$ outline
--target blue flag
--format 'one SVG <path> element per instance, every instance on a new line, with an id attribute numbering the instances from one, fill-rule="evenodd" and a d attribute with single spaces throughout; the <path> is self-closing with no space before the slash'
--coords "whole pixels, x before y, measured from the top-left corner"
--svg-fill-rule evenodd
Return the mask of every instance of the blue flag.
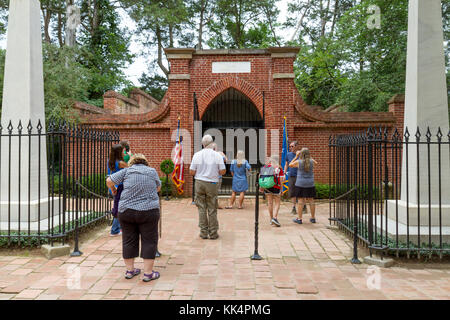
<path id="1" fill-rule="evenodd" d="M 282 147 L 281 166 L 284 170 L 287 159 L 288 149 L 288 137 L 286 125 L 286 117 L 284 117 L 283 130 L 283 140 Z M 286 169 L 285 176 L 285 181 L 283 184 L 282 194 L 283 194 L 289 190 L 288 183 L 288 173 Z"/>

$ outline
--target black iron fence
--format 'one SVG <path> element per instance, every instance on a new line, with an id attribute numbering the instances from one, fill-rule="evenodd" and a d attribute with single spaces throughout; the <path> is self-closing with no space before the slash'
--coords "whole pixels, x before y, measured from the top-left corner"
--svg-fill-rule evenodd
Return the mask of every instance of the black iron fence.
<path id="1" fill-rule="evenodd" d="M 218 192 L 219 195 L 226 196 L 224 195 L 230 196 L 232 192 L 232 185 L 233 177 L 231 174 L 222 176 L 222 182 L 220 188 Z M 256 182 L 258 173 L 254 168 L 253 170 L 247 173 L 248 190 L 246 192 L 247 195 L 256 195 Z"/>
<path id="2" fill-rule="evenodd" d="M 0 125 L 0 147 L 1 151 L 0 166 L 0 192 L 1 196 L 0 215 L 0 245 L 18 244 L 22 246 L 58 242 L 64 242 L 71 233 L 78 233 L 78 229 L 92 224 L 106 218 L 110 213 L 112 203 L 105 184 L 107 172 L 107 161 L 112 144 L 119 142 L 119 133 L 85 128 L 62 122 L 50 121 L 46 130 L 41 122 L 35 123 L 29 122 L 24 126 L 22 122 L 16 123 L 9 122 L 6 128 Z"/>
<path id="3" fill-rule="evenodd" d="M 450 132 L 443 133 L 440 128 L 433 130 L 428 127 L 424 133 L 419 128 L 412 134 L 407 128 L 403 134 L 396 130 L 390 131 L 386 128 L 370 128 L 368 131 L 346 135 L 335 135 L 330 137 L 329 146 L 330 221 L 355 237 L 355 251 L 358 242 L 367 245 L 371 252 L 376 251 L 393 254 L 419 257 L 437 255 L 441 258 L 450 253 Z"/>

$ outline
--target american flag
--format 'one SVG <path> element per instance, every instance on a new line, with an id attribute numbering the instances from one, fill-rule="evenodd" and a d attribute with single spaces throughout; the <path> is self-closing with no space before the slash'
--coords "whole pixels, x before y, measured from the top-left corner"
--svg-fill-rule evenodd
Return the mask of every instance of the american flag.
<path id="1" fill-rule="evenodd" d="M 184 193 L 183 187 L 184 185 L 184 170 L 183 161 L 182 144 L 182 140 L 179 133 L 180 129 L 180 119 L 178 119 L 177 140 L 176 142 L 174 155 L 173 160 L 175 166 L 172 175 L 172 180 L 176 187 L 177 187 L 177 191 L 180 195 Z"/>

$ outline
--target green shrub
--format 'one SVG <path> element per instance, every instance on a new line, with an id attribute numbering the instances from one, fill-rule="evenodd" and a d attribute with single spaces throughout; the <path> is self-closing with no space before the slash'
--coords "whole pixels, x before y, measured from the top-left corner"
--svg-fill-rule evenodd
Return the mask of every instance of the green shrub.
<path id="1" fill-rule="evenodd" d="M 169 192 L 169 196 L 172 197 L 176 197 L 180 196 L 178 195 L 176 187 L 173 182 L 170 176 L 168 176 L 169 185 L 168 183 L 169 188 L 167 189 L 171 190 Z M 161 178 L 160 176 L 161 186 L 161 193 L 162 197 L 165 197 L 166 195 L 166 176 L 162 176 Z"/>
<path id="2" fill-rule="evenodd" d="M 14 230 L 9 231 L 0 231 L 0 247 L 16 247 L 20 248 L 31 247 L 37 247 L 41 245 L 50 243 L 50 238 L 52 238 L 55 243 L 63 240 L 68 241 L 74 237 L 75 225 L 75 220 L 65 223 L 65 234 L 59 234 L 63 230 L 62 226 L 56 226 L 49 231 L 48 229 L 41 230 L 39 234 L 35 231 L 31 231 L 29 235 L 28 232 L 24 231 L 19 232 Z M 79 232 L 81 233 L 93 228 L 102 223 L 108 220 L 108 214 L 97 212 L 91 212 L 82 217 L 79 218 Z"/>
<path id="3" fill-rule="evenodd" d="M 108 192 L 108 189 L 106 185 L 106 174 L 93 174 L 84 176 L 76 180 L 75 181 L 73 177 L 69 176 L 66 177 L 66 187 L 65 192 L 68 197 L 76 196 L 77 189 L 77 185 L 75 182 L 77 181 L 85 188 L 78 187 L 79 196 L 83 198 L 94 198 L 96 197 L 93 193 L 103 196 L 107 196 Z M 63 194 L 64 190 L 63 181 L 63 176 L 54 176 L 53 185 L 50 182 L 49 189 L 50 191 L 53 190 L 54 194 Z M 91 192 L 86 191 L 84 188 L 90 191 Z"/>
<path id="4" fill-rule="evenodd" d="M 329 199 L 331 190 L 331 199 L 334 199 L 345 194 L 354 188 L 353 185 L 347 185 L 345 184 L 333 185 L 317 183 L 315 184 L 316 190 L 316 199 Z M 357 185 L 357 195 L 358 199 L 363 199 L 368 200 L 368 185 Z M 376 187 L 373 187 L 373 194 L 372 196 L 373 200 L 377 199 L 381 199 L 381 195 L 380 188 Z M 354 197 L 354 192 L 349 193 L 351 194 L 342 197 L 342 200 L 351 199 Z"/>

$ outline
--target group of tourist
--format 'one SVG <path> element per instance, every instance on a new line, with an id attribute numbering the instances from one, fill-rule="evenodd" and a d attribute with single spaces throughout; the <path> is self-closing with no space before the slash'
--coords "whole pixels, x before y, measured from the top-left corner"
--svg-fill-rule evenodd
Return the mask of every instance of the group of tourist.
<path id="1" fill-rule="evenodd" d="M 279 157 L 275 155 L 268 157 L 260 173 L 260 186 L 267 199 L 269 216 L 271 224 L 277 227 L 281 226 L 278 217 L 284 180 L 286 170 L 289 175 L 289 194 L 293 204 L 292 213 L 299 215 L 293 221 L 298 224 L 303 224 L 302 216 L 306 209 L 306 203 L 310 205 L 311 216 L 310 223 L 316 223 L 314 199 L 316 195 L 314 180 L 314 165 L 318 163 L 311 158 L 309 150 L 305 148 L 300 149 L 299 144 L 295 141 L 290 144 L 286 165 L 284 169 L 279 165 Z M 195 178 L 195 203 L 198 207 L 199 215 L 200 238 L 205 239 L 218 239 L 218 228 L 217 209 L 221 209 L 218 204 L 218 192 L 222 183 L 222 176 L 226 171 L 225 165 L 227 158 L 221 151 L 217 150 L 217 146 L 210 135 L 205 135 L 202 140 L 203 149 L 194 154 L 189 171 Z M 232 175 L 232 193 L 228 204 L 224 209 L 232 209 L 239 193 L 238 209 L 243 209 L 245 193 L 249 189 L 247 178 L 248 174 L 251 170 L 251 166 L 245 158 L 245 153 L 239 149 L 236 159 L 231 161 L 230 171 Z"/>
<path id="2" fill-rule="evenodd" d="M 153 270 L 158 241 L 158 223 L 160 216 L 160 202 L 158 193 L 161 189 L 161 182 L 155 169 L 150 167 L 147 160 L 143 154 L 132 154 L 127 140 L 112 146 L 108 162 L 108 176 L 106 183 L 114 199 L 112 213 L 114 217 L 110 236 L 122 235 L 123 258 L 126 266 L 125 278 L 130 279 L 140 274 L 141 270 L 134 267 L 134 259 L 140 255 L 144 261 L 144 274 L 143 281 L 147 282 L 160 278 L 159 272 Z M 295 223 L 302 224 L 302 212 L 307 202 L 310 206 L 311 214 L 310 223 L 316 223 L 314 200 L 316 191 L 314 184 L 314 165 L 318 163 L 311 158 L 309 150 L 305 148 L 300 150 L 297 142 L 292 142 L 288 156 L 288 163 L 284 169 L 279 165 L 279 157 L 274 155 L 267 158 L 264 166 L 260 171 L 259 184 L 267 199 L 270 222 L 273 226 L 280 227 L 278 216 L 286 169 L 289 174 L 289 193 L 294 206 L 292 213 L 298 213 L 298 218 L 294 219 Z M 195 177 L 195 203 L 198 209 L 199 217 L 200 239 L 218 239 L 219 224 L 217 219 L 218 201 L 218 193 L 226 168 L 225 164 L 228 160 L 224 153 L 219 151 L 211 136 L 206 134 L 202 139 L 203 149 L 193 155 L 189 172 Z M 238 208 L 243 209 L 245 193 L 248 189 L 247 174 L 252 171 L 243 151 L 238 151 L 236 159 L 232 160 L 230 170 L 233 177 L 232 194 L 226 209 L 232 209 L 238 195 Z M 139 251 L 139 240 L 142 244 Z"/>

